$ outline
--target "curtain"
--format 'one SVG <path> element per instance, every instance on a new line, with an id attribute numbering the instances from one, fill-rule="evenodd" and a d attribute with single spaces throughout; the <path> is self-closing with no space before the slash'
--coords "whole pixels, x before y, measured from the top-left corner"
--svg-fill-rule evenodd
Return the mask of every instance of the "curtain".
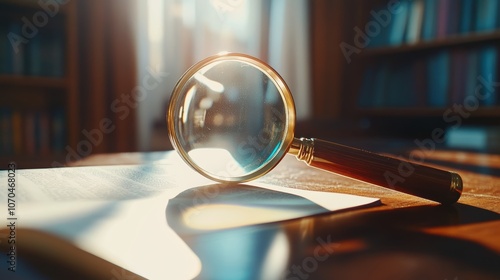
<path id="1" fill-rule="evenodd" d="M 313 101 L 314 115 L 316 122 L 320 120 L 325 121 L 338 120 L 341 116 L 343 110 L 347 111 L 350 107 L 345 106 L 347 100 L 342 99 L 343 96 L 349 96 L 345 92 L 345 84 L 348 77 L 346 74 L 346 61 L 342 53 L 339 48 L 340 43 L 350 37 L 344 35 L 344 30 L 351 29 L 359 24 L 350 20 L 353 16 L 345 11 L 355 11 L 360 9 L 358 1 L 351 3 L 353 1 L 347 0 L 340 1 L 322 0 L 311 1 L 310 11 L 311 25 L 311 70 L 312 78 L 311 82 L 314 95 Z M 353 75 L 355 80 L 358 76 Z"/>
<path id="2" fill-rule="evenodd" d="M 139 58 L 138 75 L 140 80 L 152 73 L 156 73 L 158 85 L 149 90 L 147 95 L 138 105 L 138 114 L 139 146 L 141 150 L 147 150 L 152 128 L 151 123 L 157 120 L 164 123 L 166 108 L 171 91 L 184 71 L 199 60 L 222 51 L 239 52 L 255 56 L 267 62 L 281 74 L 292 91 L 295 100 L 298 119 L 308 118 L 311 114 L 309 61 L 308 8 L 308 1 L 304 0 L 150 0 L 139 2 L 137 8 L 140 19 L 137 26 L 138 58 Z"/>
<path id="3" fill-rule="evenodd" d="M 93 153 L 133 151 L 137 149 L 136 132 L 136 98 L 140 93 L 137 87 L 137 74 L 136 43 L 135 36 L 137 15 L 135 9 L 137 2 L 133 0 L 85 0 L 78 2 L 78 33 L 80 110 L 81 132 L 79 146 L 73 149 L 79 149 L 80 156 L 85 156 Z"/>

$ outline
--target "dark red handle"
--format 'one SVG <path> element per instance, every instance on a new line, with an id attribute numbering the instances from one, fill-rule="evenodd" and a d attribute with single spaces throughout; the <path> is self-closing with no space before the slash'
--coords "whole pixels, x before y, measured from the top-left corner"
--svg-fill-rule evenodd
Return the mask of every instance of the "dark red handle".
<path id="1" fill-rule="evenodd" d="M 366 151 L 330 142 L 316 139 L 302 139 L 299 141 L 310 141 L 312 156 L 306 161 L 309 165 L 362 181 L 385 187 L 445 204 L 450 204 L 456 202 L 460 197 L 462 190 L 462 181 L 459 175 L 453 172 L 445 171 L 400 159 L 389 157 Z"/>

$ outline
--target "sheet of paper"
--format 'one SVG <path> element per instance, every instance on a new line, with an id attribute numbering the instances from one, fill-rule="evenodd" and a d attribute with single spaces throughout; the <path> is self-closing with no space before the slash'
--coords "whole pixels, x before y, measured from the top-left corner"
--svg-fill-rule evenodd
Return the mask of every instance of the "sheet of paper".
<path id="1" fill-rule="evenodd" d="M 201 264 L 199 259 L 174 231 L 166 224 L 165 209 L 168 200 L 158 197 L 123 201 L 81 201 L 50 203 L 44 202 L 37 202 L 24 205 L 19 214 L 19 223 L 22 227 L 42 230 L 54 234 L 72 242 L 80 248 L 148 279 L 193 279 L 201 270 Z"/>
<path id="2" fill-rule="evenodd" d="M 54 234 L 72 242 L 82 249 L 149 279 L 163 279 L 167 276 L 173 279 L 191 279 L 199 273 L 202 265 L 197 257 L 178 235 L 181 227 L 201 234 L 205 231 L 280 221 L 378 203 L 378 199 L 341 194 L 307 191 L 263 184 L 257 181 L 241 185 L 228 186 L 214 183 L 194 172 L 178 159 L 174 158 L 164 162 L 146 165 L 79 167 L 48 169 L 19 170 L 16 177 L 17 226 L 38 229 Z M 8 193 L 5 188 L 0 191 L 0 198 L 4 206 Z M 0 171 L 0 180 L 6 181 L 6 171 Z M 3 220 L 7 219 L 5 211 L 1 211 Z"/>

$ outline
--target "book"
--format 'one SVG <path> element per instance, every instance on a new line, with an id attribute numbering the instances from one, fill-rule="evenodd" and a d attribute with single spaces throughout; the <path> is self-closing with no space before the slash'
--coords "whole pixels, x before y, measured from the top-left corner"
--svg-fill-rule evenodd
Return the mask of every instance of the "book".
<path id="1" fill-rule="evenodd" d="M 475 94 L 476 88 L 478 84 L 478 73 L 479 69 L 478 58 L 478 49 L 472 49 L 467 51 L 466 72 L 466 76 L 464 80 L 464 95 L 465 93 L 464 100 L 468 96 L 474 96 Z"/>
<path id="2" fill-rule="evenodd" d="M 376 108 L 385 106 L 387 96 L 388 82 L 390 79 L 390 64 L 382 62 L 378 65 L 376 73 L 374 79 L 372 99 L 372 105 Z"/>
<path id="3" fill-rule="evenodd" d="M 459 32 L 460 28 L 459 28 L 461 20 L 460 15 L 461 17 L 460 11 L 461 1 L 459 0 L 452 0 L 447 3 L 448 5 L 448 16 L 446 30 L 446 35 L 457 35 Z"/>
<path id="4" fill-rule="evenodd" d="M 423 57 L 416 57 L 412 69 L 413 72 L 412 77 L 413 77 L 412 86 L 414 89 L 415 99 L 414 106 L 421 108 L 427 106 L 426 101 L 427 103 L 426 93 L 428 89 L 427 72 L 427 60 Z"/>
<path id="5" fill-rule="evenodd" d="M 473 31 L 475 31 L 475 22 L 476 16 L 475 18 L 476 10 L 475 12 L 476 4 L 475 6 L 476 1 L 474 0 L 461 0 L 460 4 L 460 8 L 459 33 L 464 34 L 469 33 Z"/>
<path id="6" fill-rule="evenodd" d="M 12 131 L 10 126 L 12 121 L 12 112 L 10 108 L 4 107 L 0 107 L 0 154 L 5 155 L 9 155 L 11 154 L 13 149 L 12 146 Z"/>
<path id="7" fill-rule="evenodd" d="M 37 151 L 36 142 L 36 129 L 35 112 L 31 111 L 29 111 L 24 114 L 24 153 L 30 155 L 35 155 Z"/>
<path id="8" fill-rule="evenodd" d="M 26 51 L 26 61 L 27 75 L 37 76 L 41 76 L 43 71 L 44 65 L 42 65 L 43 55 L 42 47 L 43 37 L 43 33 L 37 35 L 32 38 L 27 46 Z"/>
<path id="9" fill-rule="evenodd" d="M 480 32 L 485 32 L 492 31 L 496 26 L 497 22 L 498 4 L 498 0 L 476 0 L 476 16 L 475 18 L 476 22 L 475 27 L 475 31 Z"/>
<path id="10" fill-rule="evenodd" d="M 0 63 L 0 74 L 8 74 L 11 72 L 9 63 L 11 53 L 10 48 L 10 43 L 7 35 L 8 33 L 8 27 L 7 29 L 8 24 L 2 20 L 0 20 L 0 61 L 3 63 Z"/>
<path id="11" fill-rule="evenodd" d="M 450 55 L 447 50 L 443 50 L 436 53 L 429 57 L 427 62 L 428 70 L 428 85 L 427 104 L 432 107 L 443 107 L 448 104 L 449 82 L 450 59 Z"/>
<path id="12" fill-rule="evenodd" d="M 437 10 L 437 6 L 439 2 L 440 1 L 432 0 L 425 0 L 422 27 L 422 32 L 421 36 L 422 40 L 427 41 L 435 39 L 436 35 L 437 23 L 437 17 L 438 15 Z"/>
<path id="13" fill-rule="evenodd" d="M 422 28 L 424 12 L 424 0 L 413 0 L 410 4 L 409 16 L 407 29 L 406 36 L 406 42 L 410 44 L 416 43 L 420 40 Z"/>
<path id="14" fill-rule="evenodd" d="M 390 13 L 387 9 L 386 4 L 380 7 L 371 11 L 370 10 L 371 18 L 371 22 L 372 24 L 380 27 L 380 32 L 371 37 L 371 41 L 368 47 L 371 48 L 381 47 L 390 45 L 390 38 L 392 30 L 394 27 L 394 19 L 395 15 Z M 367 23 L 364 27 L 372 26 Z"/>
<path id="15" fill-rule="evenodd" d="M 412 71 L 411 62 L 409 63 L 398 63 L 391 66 L 388 76 L 391 79 L 387 79 L 386 91 L 382 105 L 384 107 L 394 108 L 403 107 L 409 107 L 416 103 L 415 98 L 413 78 L 411 75 Z"/>
<path id="16" fill-rule="evenodd" d="M 23 143 L 24 139 L 23 134 L 23 117 L 21 112 L 17 110 L 13 112 L 12 117 L 12 127 L 13 143 L 14 153 L 18 155 L 22 154 L 23 150 Z"/>
<path id="17" fill-rule="evenodd" d="M 10 43 L 9 54 L 6 62 L 9 68 L 8 73 L 10 74 L 17 75 L 21 75 L 25 74 L 25 43 L 20 43 L 15 46 Z M 21 34 L 21 24 L 14 22 L 10 22 L 9 25 L 8 32 L 15 34 Z"/>
<path id="18" fill-rule="evenodd" d="M 46 75 L 52 77 L 63 77 L 65 68 L 64 66 L 65 60 L 64 34 L 62 30 L 54 29 L 47 33 L 46 38 L 47 39 L 45 52 L 49 59 L 47 62 L 48 64 Z"/>
<path id="19" fill-rule="evenodd" d="M 51 150 L 56 153 L 60 153 L 64 152 L 64 150 L 66 143 L 66 133 L 65 126 L 66 128 L 65 119 L 65 112 L 63 108 L 59 107 L 51 110 L 50 115 L 50 121 L 51 123 L 50 128 Z"/>
<path id="20" fill-rule="evenodd" d="M 374 90 L 374 83 L 376 74 L 375 67 L 373 66 L 368 66 L 364 71 L 362 83 L 359 90 L 358 99 L 358 105 L 363 108 L 369 108 L 373 106 L 373 98 L 372 94 Z"/>
<path id="21" fill-rule="evenodd" d="M 436 37 L 437 39 L 441 39 L 445 38 L 448 34 L 448 29 L 450 13 L 450 1 L 452 0 L 442 0 L 438 1 L 435 1 L 438 3 L 437 12 L 437 26 Z"/>
<path id="22" fill-rule="evenodd" d="M 398 107 L 404 107 L 408 108 L 411 107 L 415 107 L 418 102 L 418 94 L 417 89 L 419 81 L 414 74 L 415 74 L 415 65 L 416 61 L 411 61 L 409 64 L 404 66 L 401 72 L 400 86 L 396 95 Z"/>
<path id="23" fill-rule="evenodd" d="M 12 125 L 12 121 L 13 113 L 12 109 L 8 108 L 6 108 L 4 112 L 4 122 L 3 127 L 4 125 L 4 131 L 3 131 L 5 139 L 4 145 L 6 146 L 4 148 L 7 155 L 13 155 L 14 153 Z"/>
<path id="24" fill-rule="evenodd" d="M 400 3 L 399 12 L 393 15 L 393 23 L 392 23 L 388 41 L 389 45 L 400 45 L 404 42 L 405 36 L 405 32 L 407 28 L 409 11 L 410 9 L 410 2 L 407 0 L 401 0 Z"/>
<path id="25" fill-rule="evenodd" d="M 50 127 L 48 113 L 47 111 L 40 111 L 36 113 L 36 145 L 38 153 L 45 156 L 49 155 L 51 150 L 50 147 Z"/>
<path id="26" fill-rule="evenodd" d="M 367 48 L 373 48 L 382 47 L 388 45 L 388 38 L 391 27 L 394 15 L 391 15 L 391 18 L 387 21 L 384 15 L 379 15 L 382 13 L 389 13 L 385 5 L 384 7 L 377 9 L 371 11 L 371 22 L 380 27 L 380 32 L 374 36 L 370 38 L 370 42 L 367 46 Z"/>
<path id="27" fill-rule="evenodd" d="M 456 149 L 462 149 L 473 150 L 483 152 L 497 153 L 500 152 L 500 127 L 496 126 L 472 126 L 468 125 L 454 128 L 449 128 L 446 132 L 446 145 L 451 148 Z"/>
<path id="28" fill-rule="evenodd" d="M 481 48 L 478 54 L 478 59 L 479 69 L 478 76 L 482 77 L 485 81 L 497 81 L 498 75 L 497 69 L 498 61 L 498 50 L 496 46 L 492 45 Z M 487 106 L 491 106 L 496 105 L 497 101 L 497 97 L 498 93 L 496 92 L 491 92 L 485 100 L 481 101 L 481 105 Z"/>
<path id="29" fill-rule="evenodd" d="M 462 49 L 458 49 L 451 52 L 451 62 L 450 69 L 451 67 L 450 90 L 450 100 L 451 104 L 462 104 L 466 96 L 466 89 L 467 75 L 467 71 L 470 67 L 474 67 L 474 65 L 468 65 L 467 51 Z"/>

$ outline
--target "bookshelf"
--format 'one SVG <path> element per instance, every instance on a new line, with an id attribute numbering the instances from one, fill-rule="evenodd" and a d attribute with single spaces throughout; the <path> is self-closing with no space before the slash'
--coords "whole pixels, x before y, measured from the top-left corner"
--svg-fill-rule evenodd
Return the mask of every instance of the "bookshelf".
<path id="1" fill-rule="evenodd" d="M 78 55 L 77 34 L 76 1 L 0 0 L 0 81 L 0 162 L 17 161 L 19 169 L 50 165 L 55 160 L 65 159 L 65 146 L 76 146 L 80 129 L 79 118 L 79 101 L 77 59 Z"/>
<path id="2" fill-rule="evenodd" d="M 364 11 L 354 13 L 353 25 L 359 27 L 364 36 L 370 40 L 358 54 L 354 55 L 348 70 L 351 78 L 347 85 L 347 98 L 352 108 L 356 108 L 354 117 L 392 118 L 399 117 L 411 118 L 428 117 L 443 118 L 443 114 L 456 104 L 466 108 L 468 122 L 478 118 L 493 123 L 500 118 L 500 87 L 491 83 L 500 81 L 498 65 L 500 44 L 500 0 L 402 0 L 397 13 L 389 13 L 387 7 L 391 1 L 366 1 L 358 0 L 357 3 Z M 347 42 L 351 42 L 360 32 L 349 31 L 345 36 Z M 376 17 L 390 14 L 390 19 Z"/>
<path id="3" fill-rule="evenodd" d="M 407 44 L 396 46 L 383 47 L 367 49 L 362 55 L 364 57 L 374 57 L 378 56 L 402 54 L 411 52 L 428 51 L 441 48 L 448 48 L 469 46 L 473 47 L 475 44 L 498 43 L 500 40 L 500 30 L 496 30 L 490 33 L 479 33 L 459 35 L 451 35 L 445 39 L 437 39 L 433 41 L 423 41 L 413 44 Z"/>

